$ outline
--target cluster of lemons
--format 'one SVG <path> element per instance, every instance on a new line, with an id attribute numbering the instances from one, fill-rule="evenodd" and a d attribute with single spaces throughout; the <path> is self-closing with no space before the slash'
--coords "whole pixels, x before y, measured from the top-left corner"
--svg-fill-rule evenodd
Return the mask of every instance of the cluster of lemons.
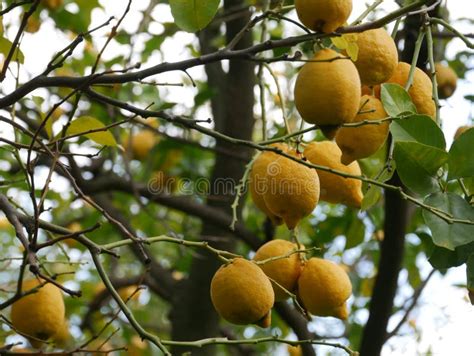
<path id="1" fill-rule="evenodd" d="M 331 316 L 346 320 L 348 315 L 346 303 L 352 292 L 352 287 L 349 277 L 342 267 L 330 261 L 314 257 L 307 260 L 303 254 L 304 247 L 282 239 L 274 239 L 260 247 L 256 253 L 253 262 L 242 258 L 236 258 L 219 268 L 211 282 L 211 299 L 216 309 L 221 316 L 228 321 L 235 324 L 254 324 L 264 327 L 269 327 L 271 320 L 271 309 L 275 302 L 284 301 L 291 296 L 296 297 L 305 309 L 313 315 L 324 316 Z"/>
<path id="2" fill-rule="evenodd" d="M 300 221 L 314 210 L 319 200 L 360 208 L 363 198 L 361 181 L 349 177 L 362 175 L 357 160 L 371 156 L 379 150 L 387 139 L 389 131 L 388 120 L 378 124 L 340 127 L 344 124 L 380 120 L 388 117 L 380 98 L 380 84 L 394 83 L 404 86 L 408 80 L 411 65 L 399 61 L 395 42 L 384 28 L 368 30 L 351 37 L 358 50 L 357 59 L 347 55 L 346 48 L 341 53 L 329 48 L 319 50 L 299 71 L 294 88 L 295 105 L 303 120 L 319 127 L 328 140 L 306 144 L 302 152 L 284 143 L 272 144 L 270 149 L 259 154 L 252 166 L 249 177 L 249 189 L 253 202 L 276 225 L 285 224 L 290 229 L 294 229 Z M 255 324 L 265 327 L 270 324 L 270 311 L 275 301 L 282 301 L 293 295 L 310 314 L 346 319 L 348 315 L 346 303 L 352 292 L 350 279 L 342 267 L 330 261 L 318 258 L 307 259 L 296 244 L 276 238 L 262 246 L 257 252 L 253 261 L 237 258 L 222 266 L 215 274 L 211 283 L 211 299 L 218 313 L 225 319 L 236 324 Z M 315 31 L 330 33 L 345 24 L 352 10 L 352 0 L 295 0 L 297 15 L 305 26 Z M 426 73 L 416 67 L 409 93 L 418 113 L 435 117 L 436 107 L 432 95 L 432 82 Z M 457 77 L 449 67 L 437 63 L 436 67 L 440 98 L 446 98 L 455 91 Z M 305 160 L 328 169 L 314 169 L 295 161 Z M 343 174 L 333 174 L 334 169 Z"/>

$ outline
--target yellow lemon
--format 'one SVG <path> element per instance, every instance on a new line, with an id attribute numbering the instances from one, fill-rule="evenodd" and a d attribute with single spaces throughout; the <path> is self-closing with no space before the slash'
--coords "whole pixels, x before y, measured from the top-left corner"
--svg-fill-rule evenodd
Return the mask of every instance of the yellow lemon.
<path id="1" fill-rule="evenodd" d="M 381 87 L 380 85 L 376 85 L 372 86 L 363 85 L 361 88 L 361 92 L 362 96 L 367 95 L 371 96 L 375 96 L 378 99 L 382 98 L 381 97 Z"/>
<path id="2" fill-rule="evenodd" d="M 352 0 L 295 0 L 295 6 L 298 17 L 305 26 L 315 31 L 321 31 L 327 33 L 333 32 L 338 28 L 344 25 L 351 13 L 352 9 Z"/>
<path id="3" fill-rule="evenodd" d="M 128 346 L 127 354 L 130 356 L 141 356 L 147 354 L 147 350 L 149 346 L 148 342 L 146 340 L 142 340 L 139 336 L 135 335 L 131 338 L 130 343 Z"/>
<path id="4" fill-rule="evenodd" d="M 320 180 L 320 199 L 332 203 L 339 203 L 358 208 L 360 208 L 363 197 L 362 190 L 362 182 L 357 179 L 345 178 L 330 172 L 317 170 Z M 353 175 L 360 175 L 361 171 L 358 163 L 354 162 L 346 166 L 341 163 L 342 152 L 335 142 L 327 141 L 321 142 L 312 142 L 305 149 L 304 154 L 311 163 L 318 165 L 324 166 Z"/>
<path id="5" fill-rule="evenodd" d="M 470 125 L 463 125 L 465 126 L 460 126 L 456 131 L 454 136 L 454 140 L 455 140 L 465 132 L 473 127 L 474 127 L 474 126 Z"/>
<path id="6" fill-rule="evenodd" d="M 279 225 L 283 223 L 282 219 L 271 212 L 268 208 L 264 200 L 264 195 L 267 191 L 268 187 L 268 177 L 267 177 L 269 166 L 276 158 L 273 152 L 265 151 L 260 153 L 253 163 L 249 176 L 249 189 L 252 200 L 256 206 L 270 218 L 274 225 Z M 279 149 L 284 152 L 288 152 L 289 148 L 286 144 L 275 144 L 271 146 Z"/>
<path id="7" fill-rule="evenodd" d="M 235 324 L 257 324 L 267 328 L 270 325 L 271 309 L 274 303 L 274 292 L 270 281 L 261 269 L 254 263 L 242 258 L 235 258 L 229 263 L 220 267 L 215 274 L 211 282 L 211 286 L 210 290 L 212 303 L 219 314 L 228 321 Z"/>
<path id="8" fill-rule="evenodd" d="M 35 33 L 39 30 L 41 25 L 41 21 L 36 17 L 34 16 L 32 16 L 28 18 L 28 21 L 25 28 L 25 31 L 31 33 Z"/>
<path id="9" fill-rule="evenodd" d="M 289 229 L 293 229 L 298 223 L 302 219 L 311 213 L 315 208 L 319 200 L 319 179 L 316 170 L 312 169 L 286 157 L 270 152 L 270 158 L 271 162 L 267 167 L 267 184 L 266 189 L 263 195 L 263 199 L 268 210 L 274 215 L 282 219 Z M 287 151 L 287 153 L 301 160 L 302 156 L 293 150 Z"/>
<path id="10" fill-rule="evenodd" d="M 128 136 L 124 138 L 122 144 L 126 151 L 131 152 L 131 157 L 138 160 L 144 160 L 158 141 L 156 134 L 149 130 L 142 130 L 133 135 L 131 138 Z"/>
<path id="11" fill-rule="evenodd" d="M 139 286 L 135 285 L 130 285 L 130 286 L 119 288 L 117 292 L 123 301 L 132 300 L 138 300 L 141 293 L 142 289 L 139 289 Z"/>
<path id="12" fill-rule="evenodd" d="M 130 298 L 130 300 L 138 300 L 139 296 L 141 292 L 141 289 L 137 290 L 139 286 L 135 285 L 132 285 L 123 287 L 117 289 L 117 292 L 122 300 L 125 302 Z M 101 294 L 106 289 L 105 285 L 101 282 L 95 286 L 94 290 L 94 294 L 97 295 Z M 107 292 L 107 296 L 109 294 L 108 290 Z"/>
<path id="13" fill-rule="evenodd" d="M 369 124 L 357 127 L 343 127 L 337 132 L 336 141 L 342 152 L 341 162 L 346 165 L 356 160 L 370 156 L 376 152 L 384 143 L 388 136 L 389 130 L 389 123 L 385 122 L 381 124 Z M 361 99 L 361 113 L 356 116 L 354 122 L 358 122 L 378 120 L 385 118 L 388 116 L 384 109 L 381 101 L 373 96 L 363 96 Z"/>
<path id="14" fill-rule="evenodd" d="M 9 221 L 6 217 L 0 217 L 0 230 L 4 230 L 11 229 L 13 227 Z"/>
<path id="15" fill-rule="evenodd" d="M 59 329 L 53 337 L 55 344 L 61 347 L 65 347 L 68 343 L 71 337 L 71 335 L 69 329 L 69 324 L 66 318 L 63 322 Z"/>
<path id="16" fill-rule="evenodd" d="M 354 118 L 358 111 L 361 93 L 361 85 L 359 75 L 355 66 L 351 60 L 332 50 L 328 49 L 323 49 L 315 54 L 313 60 L 322 62 L 307 62 L 299 72 L 296 80 L 294 92 L 295 105 L 301 116 L 306 122 L 320 126 L 338 126 L 346 122 L 351 122 Z"/>
<path id="17" fill-rule="evenodd" d="M 67 229 L 73 232 L 77 232 L 83 230 L 83 229 L 82 225 L 78 222 L 73 222 L 68 225 L 67 224 Z M 74 247 L 77 245 L 77 241 L 75 239 L 69 238 L 64 240 L 63 240 L 70 248 Z"/>
<path id="18" fill-rule="evenodd" d="M 379 28 L 365 31 L 358 34 L 356 42 L 359 49 L 358 56 L 355 64 L 359 73 L 362 84 L 367 85 L 373 85 L 380 84 L 388 80 L 392 75 L 398 63 L 398 52 L 394 41 L 384 28 Z"/>
<path id="19" fill-rule="evenodd" d="M 293 294 L 296 290 L 298 277 L 299 277 L 302 267 L 301 257 L 298 253 L 294 253 L 286 257 L 270 261 L 259 265 L 265 274 L 270 278 L 275 281 L 281 286 Z M 256 261 L 261 261 L 280 256 L 285 256 L 298 249 L 297 245 L 288 241 L 280 239 L 276 239 L 266 243 L 257 250 L 254 259 Z M 282 301 L 288 299 L 288 294 L 280 287 L 272 282 L 273 289 L 275 293 L 275 301 Z"/>
<path id="20" fill-rule="evenodd" d="M 423 114 L 434 117 L 436 112 L 436 107 L 433 99 L 432 98 L 432 83 L 428 75 L 419 68 L 415 68 L 412 84 L 408 91 L 409 94 L 419 114 Z M 395 83 L 404 87 L 408 80 L 410 68 L 410 64 L 403 62 L 399 62 L 397 67 L 392 77 L 386 82 L 391 83 Z"/>
<path id="21" fill-rule="evenodd" d="M 302 349 L 300 345 L 294 345 L 296 346 L 291 345 L 287 345 L 287 349 L 288 353 L 289 356 L 302 356 L 303 354 Z"/>
<path id="22" fill-rule="evenodd" d="M 349 278 L 346 272 L 338 265 L 333 262 L 319 258 L 311 258 L 305 264 L 298 281 L 298 294 L 305 308 L 312 314 L 322 316 L 333 316 L 342 319 L 347 319 L 347 308 L 345 304 L 352 292 L 352 286 Z"/>
<path id="23" fill-rule="evenodd" d="M 62 294 L 59 288 L 49 283 L 47 283 L 39 288 L 36 292 L 25 296 L 20 299 L 13 304 L 11 310 L 11 320 L 14 328 L 28 336 L 31 336 L 41 340 L 47 340 L 55 335 L 64 323 L 65 308 Z M 39 286 L 42 283 L 35 279 L 23 281 L 22 290 L 25 292 Z M 42 344 L 38 341 L 31 339 L 32 346 L 36 346 Z"/>
<path id="24" fill-rule="evenodd" d="M 440 99 L 445 99 L 449 97 L 453 94 L 456 89 L 457 85 L 457 79 L 458 79 L 457 75 L 452 68 L 448 66 L 438 62 L 435 66 L 436 77 L 437 81 L 438 95 Z"/>

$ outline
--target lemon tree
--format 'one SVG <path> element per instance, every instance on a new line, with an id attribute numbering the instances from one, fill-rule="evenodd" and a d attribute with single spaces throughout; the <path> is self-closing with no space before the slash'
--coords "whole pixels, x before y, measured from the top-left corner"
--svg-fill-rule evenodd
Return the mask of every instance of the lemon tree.
<path id="1" fill-rule="evenodd" d="M 439 345 L 460 355 L 469 347 L 462 336 L 455 342 L 434 340 L 427 326 L 442 317 L 439 308 L 452 317 L 443 328 L 456 327 L 456 336 L 468 328 L 461 325 L 474 303 L 474 130 L 471 116 L 473 52 L 472 23 L 455 20 L 461 4 L 431 1 L 359 2 L 348 0 L 179 0 L 161 1 L 63 0 L 3 1 L 0 9 L 0 354 L 27 352 L 31 354 L 198 355 L 348 354 L 357 355 L 439 353 Z"/>

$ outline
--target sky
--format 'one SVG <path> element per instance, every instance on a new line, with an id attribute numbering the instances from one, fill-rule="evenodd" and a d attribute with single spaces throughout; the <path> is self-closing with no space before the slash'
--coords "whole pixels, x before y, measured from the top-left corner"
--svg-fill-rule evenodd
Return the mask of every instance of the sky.
<path id="1" fill-rule="evenodd" d="M 401 329 L 401 333 L 410 335 L 391 338 L 382 355 L 424 355 L 430 347 L 433 355 L 440 356 L 456 355 L 461 356 L 470 354 L 467 350 L 472 350 L 472 335 L 474 316 L 474 308 L 468 301 L 465 289 L 454 286 L 465 283 L 465 266 L 451 269 L 444 277 L 437 273 L 432 279 L 423 293 L 419 303 L 422 306 L 414 311 L 410 318 L 413 322 Z M 25 67 L 31 73 L 39 73 L 50 60 L 50 55 L 63 47 L 70 39 L 53 31 L 54 25 L 49 21 L 42 23 L 42 31 L 33 35 L 25 35 L 21 48 L 25 56 Z M 441 102 L 443 106 L 441 110 L 442 126 L 449 146 L 455 131 L 460 125 L 467 124 L 474 108 L 464 99 L 464 95 L 472 95 L 474 72 L 465 79 L 458 81 L 458 88 L 451 98 Z M 162 61 L 177 61 L 189 56 L 189 52 L 182 45 L 194 41 L 195 35 L 181 32 L 173 38 L 166 40 L 163 45 L 165 56 L 157 54 L 150 59 L 153 64 Z M 112 14 L 119 19 L 127 2 L 126 0 L 101 0 L 106 12 L 98 10 L 93 13 L 93 21 L 97 24 L 101 23 Z M 183 105 L 179 110 L 185 110 L 192 106 L 194 89 L 188 86 L 184 88 L 175 87 L 166 89 L 172 97 L 179 98 Z M 134 1 L 131 12 L 122 24 L 129 30 L 135 30 L 140 20 L 137 10 L 146 8 L 148 1 Z M 448 0 L 451 20 L 465 18 L 469 2 L 456 0 Z M 448 59 L 453 58 L 457 52 L 468 50 L 460 39 L 453 39 L 448 46 L 446 55 Z M 173 21 L 167 4 L 157 6 L 153 14 L 154 18 L 160 21 Z M 180 82 L 183 78 L 181 73 L 174 72 L 156 77 L 158 81 Z M 462 33 L 474 33 L 474 26 L 467 21 L 456 21 L 456 26 Z M 354 0 L 354 7 L 351 19 L 356 18 L 365 8 L 366 1 Z M 204 80 L 205 78 L 202 68 L 193 68 L 189 72 L 195 79 Z M 425 260 L 419 260 L 419 266 L 423 278 L 429 273 L 430 267 Z M 379 8 L 386 10 L 398 8 L 394 1 L 386 0 Z M 116 46 L 110 46 L 105 54 L 106 58 L 123 50 Z M 155 24 L 149 28 L 150 35 L 158 35 L 162 30 L 161 25 Z M 409 329 L 416 325 L 422 332 L 420 339 L 416 339 Z M 107 30 L 98 33 L 97 45 L 105 41 Z M 197 118 L 207 117 L 207 108 L 197 111 Z M 13 89 L 13 82 L 3 84 L 4 92 Z M 277 123 L 280 119 L 276 113 L 272 113 Z M 402 274 L 399 280 L 402 284 L 406 276 Z M 7 35 L 11 38 L 15 35 L 13 31 Z M 41 91 L 37 90 L 33 95 L 41 95 Z M 38 50 L 38 43 L 41 43 L 41 51 Z M 270 83 L 271 90 L 276 89 Z M 6 130 L 1 125 L 0 130 Z M 397 322 L 393 321 L 391 327 Z M 474 63 L 469 63 L 472 68 Z"/>

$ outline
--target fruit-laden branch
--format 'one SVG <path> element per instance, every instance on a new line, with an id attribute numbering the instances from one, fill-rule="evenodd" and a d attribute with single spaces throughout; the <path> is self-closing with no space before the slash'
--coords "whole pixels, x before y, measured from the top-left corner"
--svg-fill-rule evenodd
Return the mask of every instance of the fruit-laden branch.
<path id="1" fill-rule="evenodd" d="M 76 88 L 84 86 L 85 82 L 87 85 L 108 84 L 116 84 L 140 81 L 148 77 L 158 74 L 171 71 L 183 71 L 193 67 L 225 60 L 237 59 L 252 60 L 256 54 L 273 49 L 287 47 L 291 47 L 304 42 L 336 36 L 348 33 L 356 33 L 365 31 L 371 29 L 379 28 L 397 19 L 405 16 L 412 11 L 426 4 L 426 1 L 420 0 L 399 9 L 375 21 L 359 25 L 340 28 L 337 33 L 326 34 L 320 33 L 314 33 L 298 36 L 294 36 L 279 40 L 269 40 L 246 48 L 233 50 L 224 49 L 195 58 L 172 63 L 165 62 L 149 68 L 131 73 L 119 74 L 112 74 L 77 77 L 66 77 L 62 76 L 54 77 L 49 77 L 42 75 L 36 77 L 27 82 L 11 93 L 0 99 L 0 108 L 4 108 L 13 104 L 35 89 L 44 87 L 65 87 Z"/>
<path id="2" fill-rule="evenodd" d="M 188 199 L 166 196 L 152 196 L 148 190 L 139 188 L 140 191 L 149 195 L 148 198 L 153 201 L 153 197 L 157 197 L 156 201 L 163 205 L 179 209 L 200 218 L 209 223 L 214 224 L 223 228 L 228 228 L 231 218 L 219 209 L 196 203 Z M 311 339 L 321 339 L 320 336 L 308 331 L 307 322 L 304 317 L 288 304 L 282 303 L 278 303 L 275 308 L 282 318 L 293 330 L 300 340 Z M 238 223 L 233 233 L 247 243 L 253 250 L 257 250 L 261 246 L 262 242 L 242 225 Z M 161 272 L 153 276 L 161 287 L 165 287 L 162 278 L 166 277 L 166 273 Z M 123 221 L 122 217 L 111 211 L 110 206 L 105 206 L 103 197 L 99 202 L 96 197 L 95 199 L 100 203 L 102 207 L 107 209 L 117 219 Z M 90 183 L 94 185 L 101 182 L 113 182 L 115 179 L 99 179 Z M 125 180 L 120 185 L 125 189 L 130 190 L 130 185 Z M 101 186 L 106 191 L 110 191 L 110 187 Z M 169 293 L 173 293 L 174 287 L 169 290 Z M 151 273 L 156 269 L 152 267 Z M 241 236 L 248 236 L 245 239 Z M 154 266 L 153 259 L 151 265 Z"/>
<path id="3" fill-rule="evenodd" d="M 292 345 L 308 344 L 329 346 L 342 349 L 350 355 L 358 354 L 349 348 L 337 343 L 333 343 L 311 339 L 295 341 L 291 341 L 274 337 L 256 339 L 234 340 L 230 340 L 226 338 L 210 338 L 193 341 L 170 341 L 162 340 L 144 330 L 135 319 L 125 303 L 118 294 L 117 289 L 118 286 L 113 284 L 100 263 L 99 257 L 96 251 L 90 251 L 95 265 L 101 278 L 114 299 L 125 314 L 127 318 L 139 334 L 159 347 L 164 345 L 168 346 L 193 347 L 202 347 L 207 345 L 226 344 L 230 345 L 235 344 L 256 344 L 264 342 L 275 342 L 284 343 Z M 237 256 L 234 254 L 226 251 L 222 251 L 209 246 L 208 242 L 204 241 L 188 241 L 176 238 L 165 236 L 157 236 L 144 239 L 147 243 L 166 242 L 178 244 L 189 247 L 195 247 L 205 249 L 210 251 L 217 256 L 222 257 L 225 255 L 230 257 Z M 134 242 L 129 239 L 103 245 L 102 248 L 109 250 L 123 246 L 132 244 Z M 166 350 L 161 350 L 166 354 Z"/>
<path id="4" fill-rule="evenodd" d="M 347 178 L 352 178 L 390 190 L 398 192 L 404 200 L 408 200 L 424 209 L 428 210 L 432 213 L 450 224 L 455 223 L 474 225 L 474 221 L 467 219 L 459 219 L 454 217 L 449 213 L 428 205 L 406 193 L 401 187 L 371 179 L 364 175 L 354 175 L 324 166 L 311 163 L 309 161 L 300 159 L 285 152 L 276 147 L 267 146 L 251 141 L 235 138 L 229 136 L 205 127 L 199 125 L 189 120 L 160 111 L 156 111 L 141 109 L 130 104 L 97 93 L 90 90 L 86 90 L 86 94 L 95 100 L 121 108 L 146 118 L 151 117 L 161 117 L 169 122 L 178 123 L 212 137 L 234 144 L 248 147 L 262 151 L 271 151 L 308 167 L 332 173 Z"/>
<path id="5" fill-rule="evenodd" d="M 226 338 L 210 338 L 194 341 L 171 341 L 163 340 L 162 343 L 168 346 L 181 346 L 201 348 L 207 345 L 225 345 L 242 344 L 244 345 L 275 342 L 294 346 L 299 345 L 311 344 L 312 345 L 319 345 L 332 347 L 344 350 L 348 355 L 357 356 L 358 352 L 352 350 L 348 347 L 338 343 L 313 340 L 314 339 L 293 341 L 286 339 L 270 336 L 272 337 L 267 337 L 252 339 L 230 340 Z"/>

